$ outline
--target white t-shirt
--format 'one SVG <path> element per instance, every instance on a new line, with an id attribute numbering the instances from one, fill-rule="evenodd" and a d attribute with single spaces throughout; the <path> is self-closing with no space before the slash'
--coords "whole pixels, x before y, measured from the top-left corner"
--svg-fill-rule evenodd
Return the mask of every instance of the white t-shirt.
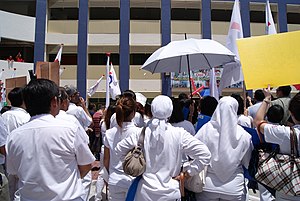
<path id="1" fill-rule="evenodd" d="M 257 102 L 257 103 L 253 105 L 248 107 L 248 113 L 250 117 L 251 115 L 252 119 L 254 119 L 258 110 L 262 103 L 263 102 Z"/>
<path id="2" fill-rule="evenodd" d="M 7 170 L 9 174 L 16 175 L 19 179 L 19 191 L 21 196 L 21 200 L 29 201 L 48 200 L 58 201 L 65 200 L 80 200 L 83 193 L 83 189 L 78 165 L 84 165 L 91 164 L 95 159 L 88 146 L 85 141 L 85 131 L 80 127 L 73 123 L 59 120 L 48 114 L 33 116 L 28 123 L 16 129 L 9 135 L 7 143 Z"/>
<path id="3" fill-rule="evenodd" d="M 122 128 L 121 129 L 118 125 L 110 129 L 106 130 L 106 132 L 103 143 L 110 151 L 110 156 L 109 175 L 109 179 L 108 184 L 111 185 L 118 186 L 124 188 L 129 188 L 130 185 L 133 177 L 130 176 L 125 174 L 123 170 L 122 163 L 122 162 L 115 152 L 115 148 L 117 145 L 121 140 L 126 138 L 135 133 L 140 133 L 142 129 L 135 126 L 133 122 L 123 122 Z"/>
<path id="4" fill-rule="evenodd" d="M 71 114 L 71 115 L 75 116 L 81 125 L 85 130 L 89 127 L 92 122 L 92 118 L 86 113 L 82 107 L 78 106 L 77 107 L 74 103 L 70 103 L 69 106 L 68 110 L 66 112 L 67 114 Z"/>
<path id="5" fill-rule="evenodd" d="M 237 121 L 238 125 L 239 125 L 247 127 L 252 128 L 252 117 L 243 115 L 239 115 L 238 118 L 238 123 Z"/>
<path id="6" fill-rule="evenodd" d="M 7 129 L 5 125 L 2 117 L 1 116 L 0 114 L 0 147 L 5 146 L 7 140 L 8 134 Z M 5 163 L 5 156 L 1 154 L 0 155 L 0 165 Z"/>
<path id="7" fill-rule="evenodd" d="M 270 124 L 266 124 L 264 128 L 264 133 L 265 141 L 271 143 L 277 144 L 281 147 L 279 152 L 283 154 L 289 154 L 291 153 L 290 142 L 290 127 L 277 125 Z M 294 200 L 292 201 L 300 200 L 300 196 L 289 196 L 285 194 L 278 192 L 276 192 L 276 199 L 281 200 Z M 300 142 L 299 144 L 300 136 L 300 125 L 295 125 L 294 128 L 298 143 L 298 150 L 300 150 Z"/>
<path id="8" fill-rule="evenodd" d="M 16 107 L 12 107 L 11 110 L 8 111 L 2 114 L 3 119 L 6 125 L 7 129 L 9 133 L 13 131 L 13 130 L 26 123 L 30 120 L 30 116 L 29 113 L 22 108 Z"/>
<path id="9" fill-rule="evenodd" d="M 194 136 L 195 134 L 195 129 L 193 125 L 190 121 L 185 120 L 177 123 L 172 123 L 172 126 L 177 127 L 181 127 L 183 128 L 192 135 Z"/>

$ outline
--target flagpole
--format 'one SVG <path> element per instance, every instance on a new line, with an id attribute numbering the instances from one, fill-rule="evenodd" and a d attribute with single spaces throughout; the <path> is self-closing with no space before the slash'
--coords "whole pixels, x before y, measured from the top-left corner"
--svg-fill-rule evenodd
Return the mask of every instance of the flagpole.
<path id="1" fill-rule="evenodd" d="M 106 108 L 108 108 L 110 103 L 109 87 L 109 69 L 110 57 L 110 53 L 106 53 L 107 58 L 106 73 Z"/>

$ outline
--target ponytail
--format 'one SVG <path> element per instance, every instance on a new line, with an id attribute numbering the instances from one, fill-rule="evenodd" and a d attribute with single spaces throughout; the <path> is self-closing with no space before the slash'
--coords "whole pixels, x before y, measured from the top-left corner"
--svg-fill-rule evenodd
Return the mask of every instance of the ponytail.
<path id="1" fill-rule="evenodd" d="M 119 103 L 116 107 L 116 119 L 117 123 L 121 128 L 124 121 L 124 116 L 123 107 L 122 103 Z"/>

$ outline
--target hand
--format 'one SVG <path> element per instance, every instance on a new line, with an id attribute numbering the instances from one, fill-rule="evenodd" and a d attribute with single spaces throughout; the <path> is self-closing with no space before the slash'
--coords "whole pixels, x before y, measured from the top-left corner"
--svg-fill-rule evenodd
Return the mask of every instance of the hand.
<path id="1" fill-rule="evenodd" d="M 81 107 L 85 107 L 85 99 L 84 101 L 83 97 L 79 97 L 79 103 Z"/>
<path id="2" fill-rule="evenodd" d="M 271 94 L 270 89 L 270 85 L 269 83 L 268 88 L 264 89 L 263 90 L 264 96 L 265 94 L 265 99 L 270 100 L 271 100 Z"/>

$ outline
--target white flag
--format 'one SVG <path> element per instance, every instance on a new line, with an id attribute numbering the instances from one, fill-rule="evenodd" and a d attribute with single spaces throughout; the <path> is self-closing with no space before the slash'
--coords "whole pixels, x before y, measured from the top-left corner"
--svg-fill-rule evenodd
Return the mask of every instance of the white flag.
<path id="1" fill-rule="evenodd" d="M 110 79 L 108 75 L 109 75 L 109 67 L 110 57 L 110 53 L 108 53 L 106 54 L 107 58 L 106 73 L 106 108 L 108 108 L 110 104 L 109 89 L 109 83 Z"/>
<path id="2" fill-rule="evenodd" d="M 87 93 L 90 98 L 96 91 L 100 83 L 104 76 L 103 74 L 93 86 L 89 88 Z"/>
<path id="3" fill-rule="evenodd" d="M 1 81 L 3 76 L 4 70 L 4 69 L 2 69 L 0 73 L 0 79 Z"/>
<path id="4" fill-rule="evenodd" d="M 116 96 L 121 94 L 121 92 L 118 82 L 115 71 L 111 62 L 111 66 L 109 74 L 109 80 L 110 78 L 109 84 L 109 88 L 111 97 L 114 101 L 116 98 Z"/>
<path id="5" fill-rule="evenodd" d="M 214 97 L 215 98 L 217 99 L 215 100 L 219 100 L 219 93 L 216 80 L 215 73 L 215 68 L 211 68 L 213 69 L 210 69 L 210 80 L 209 84 L 210 92 L 210 96 Z"/>
<path id="6" fill-rule="evenodd" d="M 59 62 L 59 65 L 61 63 L 61 59 L 63 47 L 63 43 L 62 45 L 61 43 L 60 48 L 58 52 L 54 61 L 55 62 Z"/>
<path id="7" fill-rule="evenodd" d="M 272 15 L 272 12 L 271 12 L 269 0 L 267 0 L 266 5 L 265 11 L 266 17 L 266 34 L 269 35 L 273 34 L 277 34 L 277 33 L 274 22 Z"/>
<path id="8" fill-rule="evenodd" d="M 236 61 L 239 61 L 239 57 L 237 45 L 236 40 L 242 38 L 243 38 L 243 32 L 241 19 L 240 12 L 239 2 L 240 1 L 236 0 L 235 1 L 232 13 L 230 25 L 226 43 L 227 48 L 233 52 L 236 56 Z M 224 67 L 220 82 L 220 91 L 224 88 L 240 82 L 244 80 L 244 79 L 240 62 L 236 62 L 238 63 L 231 63 L 224 65 Z"/>

